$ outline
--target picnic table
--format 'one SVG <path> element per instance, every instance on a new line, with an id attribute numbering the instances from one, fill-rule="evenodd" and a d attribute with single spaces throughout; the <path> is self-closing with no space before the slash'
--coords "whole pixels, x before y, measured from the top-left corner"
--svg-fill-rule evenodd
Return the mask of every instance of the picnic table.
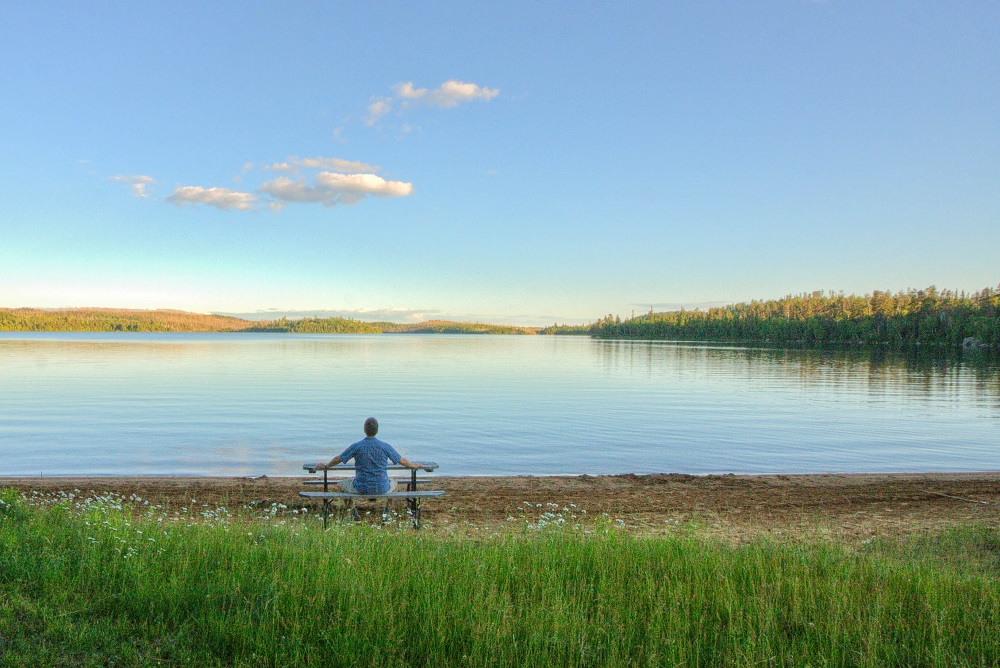
<path id="1" fill-rule="evenodd" d="M 420 468 L 414 469 L 400 465 L 390 465 L 385 468 L 398 483 L 406 482 L 406 490 L 374 495 L 343 492 L 337 483 L 351 477 L 346 475 L 329 476 L 329 472 L 343 473 L 356 471 L 356 467 L 352 465 L 342 464 L 326 469 L 319 469 L 322 463 L 305 463 L 302 468 L 312 474 L 322 470 L 323 475 L 322 479 L 311 479 L 303 482 L 307 485 L 322 485 L 323 492 L 302 491 L 299 495 L 304 498 L 323 500 L 323 521 L 326 528 L 331 503 L 338 499 L 346 501 L 348 513 L 356 520 L 360 517 L 354 504 L 356 500 L 385 500 L 383 515 L 388 513 L 390 501 L 399 498 L 406 499 L 407 507 L 410 512 L 414 528 L 420 529 L 421 503 L 423 499 L 441 497 L 446 493 L 442 490 L 418 490 L 418 483 L 429 482 L 429 478 L 418 477 L 418 471 L 433 473 L 439 466 L 434 462 L 422 462 Z M 396 477 L 391 474 L 396 471 L 408 471 L 411 475 L 404 477 Z M 331 492 L 331 484 L 335 488 Z"/>

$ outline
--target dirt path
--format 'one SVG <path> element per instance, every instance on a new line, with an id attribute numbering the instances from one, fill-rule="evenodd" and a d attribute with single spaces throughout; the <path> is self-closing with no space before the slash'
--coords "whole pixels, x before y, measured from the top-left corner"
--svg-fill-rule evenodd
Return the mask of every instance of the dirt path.
<path id="1" fill-rule="evenodd" d="M 811 536 L 851 542 L 877 535 L 910 535 L 967 523 L 1000 528 L 1000 472 L 961 474 L 690 476 L 672 474 L 607 476 L 438 478 L 429 487 L 445 489 L 446 497 L 426 503 L 423 517 L 432 531 L 451 533 L 474 531 L 508 525 L 511 521 L 536 523 L 546 511 L 566 517 L 568 521 L 592 522 L 603 514 L 636 532 L 649 535 L 664 534 L 692 524 L 711 534 L 735 541 L 761 535 L 784 536 Z M 91 478 L 0 478 L 0 485 L 44 493 L 76 490 L 135 495 L 170 508 L 198 505 L 237 507 L 278 503 L 293 507 L 307 506 L 299 496 L 304 478 L 95 477 Z"/>

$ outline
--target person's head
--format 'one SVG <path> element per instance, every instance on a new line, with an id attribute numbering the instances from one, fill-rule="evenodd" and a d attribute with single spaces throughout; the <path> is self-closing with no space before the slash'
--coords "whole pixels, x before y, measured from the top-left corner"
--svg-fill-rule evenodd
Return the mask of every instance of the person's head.
<path id="1" fill-rule="evenodd" d="M 367 437 L 373 437 L 377 434 L 379 426 L 377 421 L 374 417 L 370 417 L 365 420 L 364 425 L 364 432 Z"/>

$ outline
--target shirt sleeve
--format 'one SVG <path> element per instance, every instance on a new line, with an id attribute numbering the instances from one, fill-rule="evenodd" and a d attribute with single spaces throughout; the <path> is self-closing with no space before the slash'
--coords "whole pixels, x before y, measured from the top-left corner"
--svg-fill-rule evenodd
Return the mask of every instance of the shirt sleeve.
<path id="1" fill-rule="evenodd" d="M 355 456 L 357 451 L 356 443 L 349 446 L 340 456 L 342 462 L 346 462 Z"/>
<path id="2" fill-rule="evenodd" d="M 400 455 L 392 446 L 385 442 L 385 453 L 387 457 L 392 463 L 394 465 L 398 465 L 401 457 Z"/>

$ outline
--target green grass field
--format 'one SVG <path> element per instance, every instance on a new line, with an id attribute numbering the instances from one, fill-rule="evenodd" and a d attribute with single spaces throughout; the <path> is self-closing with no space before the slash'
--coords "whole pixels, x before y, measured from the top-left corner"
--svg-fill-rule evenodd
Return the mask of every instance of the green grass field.
<path id="1" fill-rule="evenodd" d="M 587 531 L 564 524 L 513 524 L 507 532 L 457 538 L 409 530 L 405 522 L 383 526 L 337 524 L 325 533 L 316 517 L 297 513 L 245 515 L 236 510 L 202 509 L 177 517 L 137 499 L 75 495 L 27 498 L 12 490 L 0 490 L 0 666 L 262 665 L 285 666 L 706 666 L 727 665 L 844 666 L 992 666 L 1000 663 L 1000 533 L 970 527 L 906 542 L 872 541 L 859 550 L 828 543 L 760 542 L 732 546 L 700 537 L 696 529 L 657 539 L 626 535 L 600 522 Z"/>

